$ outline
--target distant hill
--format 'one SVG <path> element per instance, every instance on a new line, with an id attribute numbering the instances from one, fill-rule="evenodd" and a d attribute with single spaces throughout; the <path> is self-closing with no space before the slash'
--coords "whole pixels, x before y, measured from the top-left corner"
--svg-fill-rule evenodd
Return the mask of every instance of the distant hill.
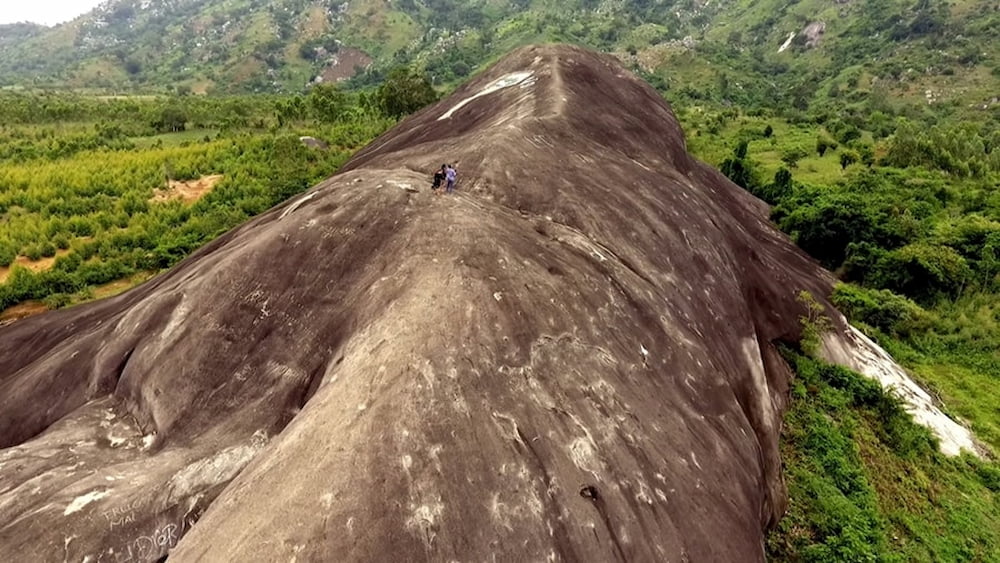
<path id="1" fill-rule="evenodd" d="M 21 25 L 0 27 L 0 85 L 51 86 L 108 91 L 180 91 L 213 92 L 301 91 L 313 80 L 341 80 L 370 69 L 354 80 L 363 84 L 379 80 L 383 71 L 397 64 L 418 63 L 440 83 L 453 84 L 517 45 L 548 40 L 582 44 L 616 54 L 662 89 L 673 89 L 676 95 L 746 106 L 780 104 L 802 109 L 836 99 L 837 109 L 866 100 L 876 105 L 901 100 L 924 105 L 943 104 L 968 109 L 1000 108 L 1000 7 L 995 0 L 960 0 L 949 2 L 882 0 L 721 1 L 679 0 L 562 1 L 540 0 L 110 0 L 88 14 L 56 28 Z"/>
<path id="2" fill-rule="evenodd" d="M 49 28 L 41 25 L 30 23 L 16 23 L 12 24 L 0 24 L 0 54 L 6 54 L 11 49 L 22 42 L 45 33 Z"/>

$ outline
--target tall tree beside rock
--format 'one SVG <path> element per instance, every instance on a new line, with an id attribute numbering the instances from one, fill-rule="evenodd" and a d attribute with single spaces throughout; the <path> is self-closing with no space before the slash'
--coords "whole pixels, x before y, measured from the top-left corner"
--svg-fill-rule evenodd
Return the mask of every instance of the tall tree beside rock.
<path id="1" fill-rule="evenodd" d="M 398 118 L 415 111 L 437 100 L 438 97 L 429 80 L 423 73 L 406 67 L 398 67 L 390 72 L 384 83 L 380 86 L 376 93 L 376 100 L 379 107 L 386 116 Z"/>

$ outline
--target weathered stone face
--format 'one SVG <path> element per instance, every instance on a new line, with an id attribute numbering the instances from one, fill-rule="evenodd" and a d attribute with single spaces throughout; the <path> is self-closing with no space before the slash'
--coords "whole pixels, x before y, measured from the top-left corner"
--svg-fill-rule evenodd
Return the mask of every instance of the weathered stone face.
<path id="1" fill-rule="evenodd" d="M 779 516 L 784 503 L 777 444 L 788 374 L 773 343 L 798 339 L 799 290 L 826 296 L 832 279 L 768 224 L 764 205 L 688 154 L 678 124 L 662 98 L 611 59 L 576 48 L 551 46 L 520 49 L 444 101 L 406 120 L 355 157 L 342 172 L 305 194 L 221 237 L 167 273 L 117 298 L 28 319 L 0 330 L 0 448 L 0 560 L 151 561 L 170 553 L 171 561 L 636 560 L 748 561 L 763 559 L 763 530 Z M 429 176 L 444 162 L 457 164 L 459 179 L 456 195 L 433 195 Z"/>

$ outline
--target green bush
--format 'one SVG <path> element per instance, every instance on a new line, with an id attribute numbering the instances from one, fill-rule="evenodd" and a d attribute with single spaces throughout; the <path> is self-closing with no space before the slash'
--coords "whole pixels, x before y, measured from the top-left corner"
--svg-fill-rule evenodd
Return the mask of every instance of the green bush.
<path id="1" fill-rule="evenodd" d="M 46 241 L 40 244 L 40 248 L 41 256 L 46 258 L 55 256 L 57 250 L 55 245 L 51 241 Z"/>
<path id="2" fill-rule="evenodd" d="M 7 267 L 16 259 L 17 253 L 17 249 L 14 244 L 9 241 L 4 240 L 0 242 L 0 267 Z"/>
<path id="3" fill-rule="evenodd" d="M 799 160 L 808 156 L 808 151 L 800 147 L 795 147 L 787 148 L 782 151 L 781 160 L 790 168 L 796 168 Z"/>
<path id="4" fill-rule="evenodd" d="M 842 169 L 846 169 L 851 165 L 858 162 L 861 157 L 857 152 L 853 150 L 847 149 L 840 153 L 839 161 Z"/>
<path id="5" fill-rule="evenodd" d="M 43 299 L 43 303 L 48 309 L 53 310 L 65 307 L 71 304 L 73 300 L 73 296 L 65 293 L 56 293 L 51 295 L 50 295 Z"/>
<path id="6" fill-rule="evenodd" d="M 791 234 L 793 238 L 802 248 L 821 261 L 824 266 L 832 269 L 837 267 L 846 259 L 848 245 L 853 242 L 872 241 L 875 237 L 876 230 L 880 229 L 878 212 L 867 201 L 847 194 L 833 194 L 819 196 L 809 205 L 801 201 L 783 202 L 775 211 L 775 219 L 782 230 Z"/>
<path id="7" fill-rule="evenodd" d="M 909 245 L 887 253 L 875 266 L 870 278 L 876 286 L 887 288 L 911 297 L 920 303 L 930 303 L 942 297 L 956 298 L 971 277 L 971 271 L 965 259 L 951 247 L 919 243 Z"/>
<path id="8" fill-rule="evenodd" d="M 57 249 L 62 250 L 66 250 L 70 248 L 70 238 L 65 233 L 61 233 L 53 237 L 52 243 Z"/>
<path id="9" fill-rule="evenodd" d="M 821 158 L 829 150 L 836 150 L 838 147 L 838 143 L 827 135 L 823 134 L 817 135 L 816 148 L 817 153 Z"/>
<path id="10" fill-rule="evenodd" d="M 852 321 L 860 322 L 896 336 L 905 336 L 926 329 L 930 322 L 930 315 L 912 300 L 889 291 L 869 289 L 849 284 L 838 284 L 831 296 L 832 303 Z"/>
<path id="11" fill-rule="evenodd" d="M 43 256 L 44 249 L 43 244 L 39 243 L 35 243 L 30 245 L 24 249 L 24 256 L 28 258 L 29 260 L 34 261 L 40 260 Z"/>

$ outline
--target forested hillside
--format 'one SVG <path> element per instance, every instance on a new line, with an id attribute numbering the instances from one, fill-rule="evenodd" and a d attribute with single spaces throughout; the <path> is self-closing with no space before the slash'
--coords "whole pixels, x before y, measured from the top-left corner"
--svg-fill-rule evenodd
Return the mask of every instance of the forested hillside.
<path id="1" fill-rule="evenodd" d="M 545 41 L 573 42 L 616 53 L 680 95 L 748 105 L 830 106 L 830 98 L 848 97 L 851 104 L 898 95 L 915 102 L 978 107 L 997 103 L 1000 66 L 1000 15 L 996 2 L 985 0 L 945 2 L 899 0 L 718 2 L 625 0 L 621 2 L 522 0 L 444 0 L 387 2 L 379 0 L 111 0 L 89 14 L 53 29 L 19 26 L 0 27 L 0 84 L 62 86 L 106 90 L 299 91 L 319 76 L 332 80 L 355 74 L 355 67 L 373 66 L 361 81 L 377 81 L 382 71 L 401 63 L 415 63 L 427 69 L 438 84 L 466 78 L 486 61 L 523 43 Z"/>

